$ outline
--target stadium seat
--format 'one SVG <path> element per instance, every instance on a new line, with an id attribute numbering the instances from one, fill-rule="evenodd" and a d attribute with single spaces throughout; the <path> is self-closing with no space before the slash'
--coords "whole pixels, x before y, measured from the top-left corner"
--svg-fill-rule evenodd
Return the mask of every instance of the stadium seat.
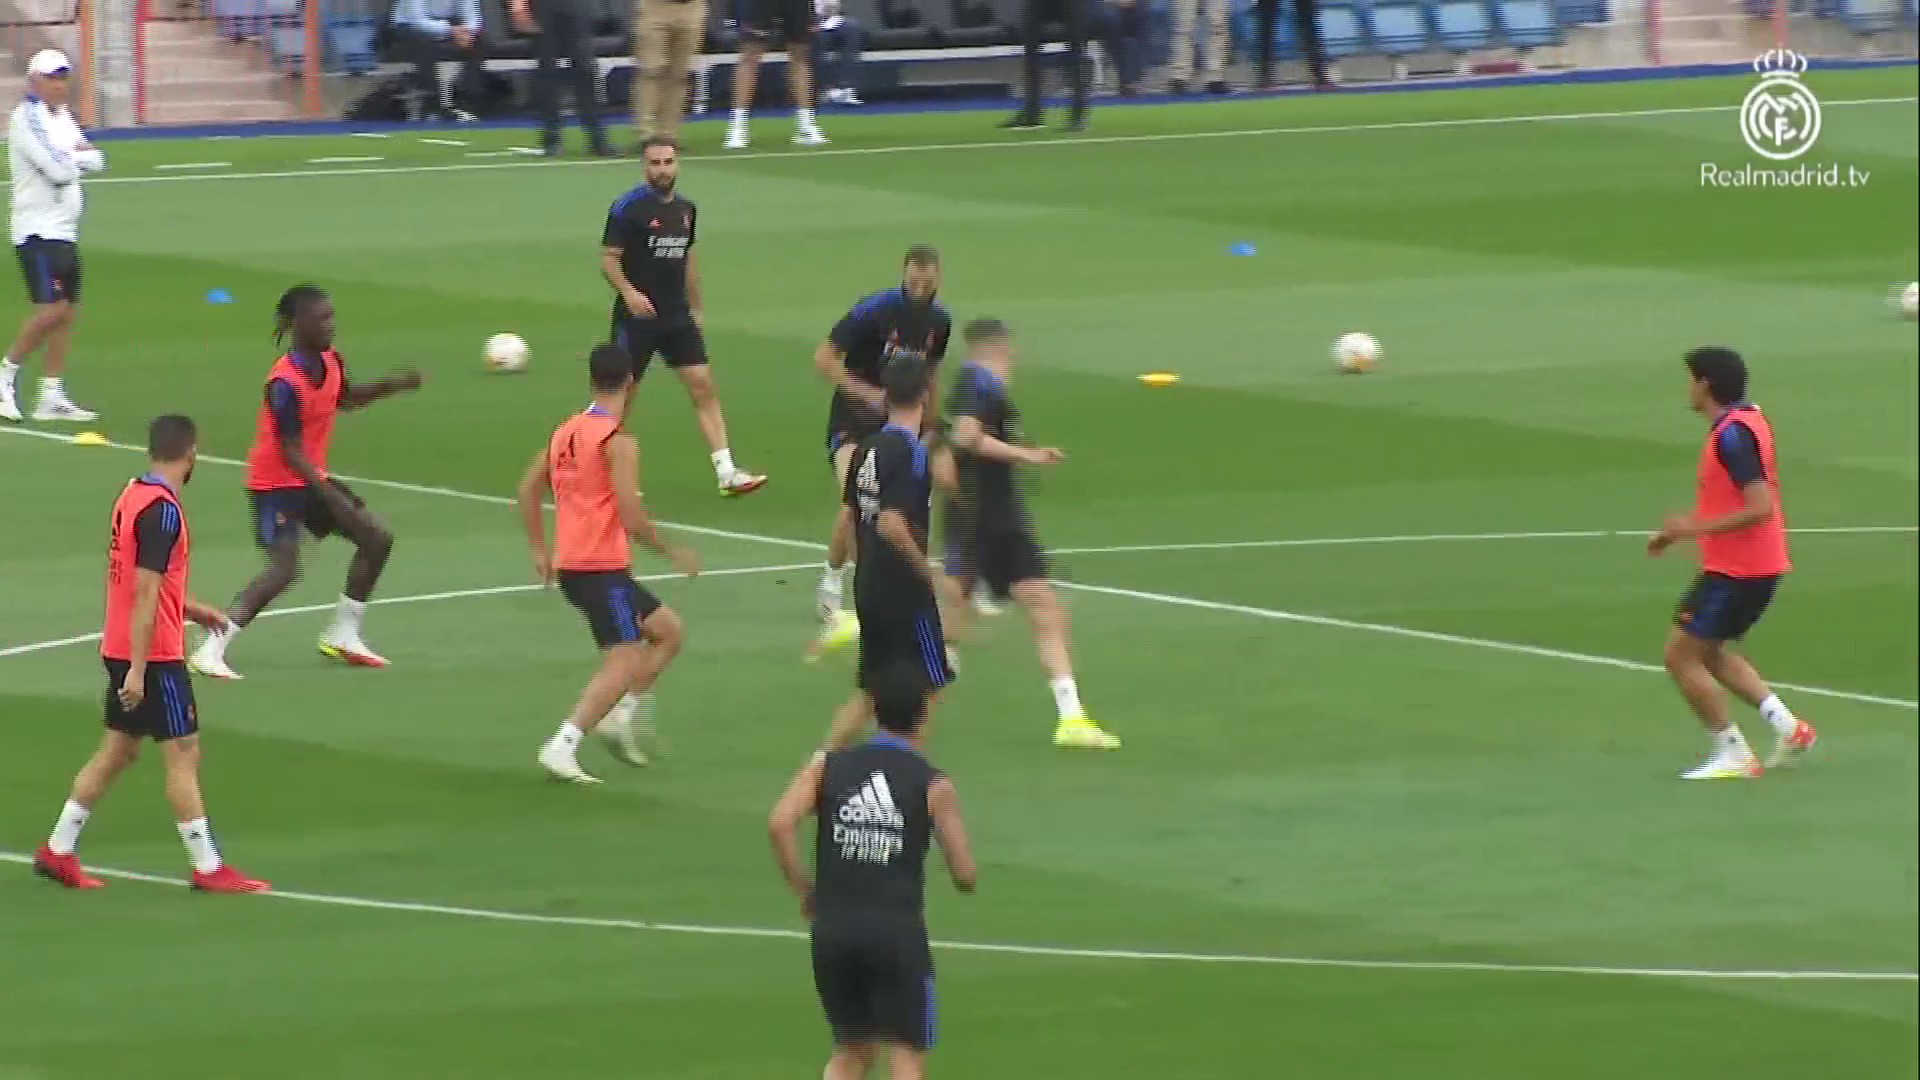
<path id="1" fill-rule="evenodd" d="M 1494 43 L 1491 19 L 1486 5 L 1478 0 L 1439 0 L 1428 8 L 1437 41 L 1444 49 L 1459 53 L 1490 48 Z"/>
<path id="2" fill-rule="evenodd" d="M 1559 45 L 1563 39 L 1561 29 L 1547 0 L 1495 0 L 1494 9 L 1495 21 L 1506 44 L 1516 49 L 1531 49 Z"/>
<path id="3" fill-rule="evenodd" d="M 350 74 L 367 74 L 377 69 L 378 61 L 375 43 L 379 28 L 376 19 L 369 17 L 348 17 L 328 20 L 326 31 L 329 69 Z"/>
<path id="4" fill-rule="evenodd" d="M 1899 0 L 1839 0 L 1839 18 L 1843 25 L 1857 34 L 1868 35 L 1891 31 L 1898 26 L 1900 19 Z"/>
<path id="5" fill-rule="evenodd" d="M 1367 33 L 1377 51 L 1391 57 L 1402 57 L 1426 51 L 1432 44 L 1432 36 L 1426 15 L 1419 6 L 1407 0 L 1383 0 L 1364 7 Z"/>
<path id="6" fill-rule="evenodd" d="M 1608 0 L 1556 0 L 1556 10 L 1560 23 L 1569 26 L 1596 25 L 1608 23 L 1610 16 Z"/>
<path id="7" fill-rule="evenodd" d="M 1362 53 L 1367 45 L 1363 24 L 1356 8 L 1346 3 L 1321 5 L 1317 21 L 1326 55 L 1329 60 L 1337 60 Z"/>

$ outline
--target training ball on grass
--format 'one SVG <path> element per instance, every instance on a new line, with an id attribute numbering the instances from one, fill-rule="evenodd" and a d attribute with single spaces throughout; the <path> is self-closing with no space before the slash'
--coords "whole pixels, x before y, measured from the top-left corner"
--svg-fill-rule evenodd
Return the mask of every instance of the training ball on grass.
<path id="1" fill-rule="evenodd" d="M 528 364 L 530 352 L 527 342 L 515 333 L 498 333 L 489 338 L 485 344 L 484 357 L 487 368 L 491 371 L 499 373 L 509 373 L 523 371 Z"/>
<path id="2" fill-rule="evenodd" d="M 1901 292 L 1898 303 L 1901 314 L 1905 317 L 1911 319 L 1920 314 L 1920 282 L 1909 282 Z"/>
<path id="3" fill-rule="evenodd" d="M 1342 335 L 1334 344 L 1332 354 L 1337 367 L 1342 373 L 1357 374 L 1369 372 L 1378 364 L 1381 354 L 1381 344 L 1372 336 L 1363 332 L 1353 332 Z"/>

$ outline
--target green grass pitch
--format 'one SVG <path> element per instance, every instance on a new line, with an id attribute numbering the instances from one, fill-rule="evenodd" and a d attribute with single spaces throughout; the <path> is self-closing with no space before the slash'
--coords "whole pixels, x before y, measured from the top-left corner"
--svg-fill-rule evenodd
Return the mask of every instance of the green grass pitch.
<path id="1" fill-rule="evenodd" d="M 638 166 L 517 161 L 526 132 L 473 131 L 458 148 L 407 137 L 112 143 L 113 174 L 88 188 L 86 309 L 70 384 L 116 441 L 137 442 L 152 413 L 190 410 L 212 455 L 243 454 L 269 361 L 272 299 L 310 277 L 335 292 L 343 351 L 360 374 L 418 363 L 427 389 L 342 421 L 334 465 L 359 485 L 400 539 L 367 634 L 395 663 L 383 673 L 331 668 L 313 650 L 321 613 L 266 619 L 235 646 L 245 683 L 200 686 L 212 820 L 231 859 L 291 892 L 426 905 L 414 910 L 207 896 L 135 879 L 83 896 L 0 866 L 0 1079 L 198 1077 L 741 1080 L 815 1076 L 826 1049 L 792 906 L 767 857 L 763 815 L 849 688 L 849 664 L 803 665 L 817 552 L 833 509 L 811 349 L 855 296 L 888 285 L 908 243 L 940 245 L 957 316 L 1001 315 L 1023 334 L 1017 386 L 1033 435 L 1070 452 L 1037 500 L 1072 605 L 1086 701 L 1127 747 L 1109 756 L 1054 752 L 1050 701 L 1017 617 L 1005 615 L 967 656 L 934 749 L 961 786 L 984 866 L 977 898 L 934 891 L 932 925 L 950 942 L 1039 948 L 941 951 L 942 1076 L 1030 1078 L 1862 1078 L 1913 1076 L 1916 1068 L 1916 327 L 1889 312 L 1886 289 L 1916 277 L 1916 76 L 1912 68 L 1811 76 L 1828 107 L 1818 158 L 1871 171 L 1864 188 L 1706 191 L 1700 163 L 1744 164 L 1733 112 L 1750 79 L 1275 100 L 1103 111 L 1091 138 L 1002 137 L 983 115 L 832 117 L 833 153 L 787 153 L 779 120 L 750 157 L 721 158 L 711 125 L 695 129 L 683 186 L 701 205 L 709 333 L 738 458 L 773 478 L 750 500 L 719 500 L 682 391 L 656 368 L 635 411 L 651 505 L 690 533 L 716 574 L 655 587 L 688 618 L 689 646 L 659 690 L 670 759 L 589 790 L 547 784 L 531 760 L 593 663 L 585 630 L 557 596 L 534 591 L 506 496 L 533 447 L 583 398 L 581 356 L 606 330 L 595 252 L 603 211 Z M 1750 651 L 1825 738 L 1805 769 L 1747 784 L 1679 784 L 1702 741 L 1653 663 L 1688 560 L 1644 558 L 1640 534 L 1686 500 L 1702 427 L 1684 408 L 1680 353 L 1708 341 L 1742 347 L 1778 433 L 1793 525 L 1798 567 Z M 137 455 L 0 433 L 0 851 L 36 847 L 99 727 L 100 670 L 91 643 L 19 649 L 97 630 L 106 507 Z M 91 864 L 174 877 L 184 864 L 149 761 L 99 809 L 83 850 Z M 222 602 L 255 570 L 237 469 L 207 461 L 189 490 L 199 595 Z M 1326 347 L 1350 328 L 1385 342 L 1379 373 L 1337 377 Z M 346 553 L 327 544 L 283 607 L 330 604 Z M 485 375 L 479 344 L 500 329 L 532 341 L 528 375 Z M 1164 391 L 1134 381 L 1160 368 L 1184 377 Z"/>

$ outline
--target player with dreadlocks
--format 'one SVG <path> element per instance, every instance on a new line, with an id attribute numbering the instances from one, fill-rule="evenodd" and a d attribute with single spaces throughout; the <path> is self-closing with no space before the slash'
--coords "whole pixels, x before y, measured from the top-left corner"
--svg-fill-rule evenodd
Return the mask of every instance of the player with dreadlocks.
<path id="1" fill-rule="evenodd" d="M 247 457 L 247 486 L 256 541 L 266 553 L 267 565 L 236 597 L 227 613 L 231 627 L 210 633 L 191 661 L 194 670 L 213 678 L 238 679 L 225 656 L 232 639 L 299 577 L 301 530 L 319 539 L 338 532 L 356 547 L 332 625 L 318 640 L 322 654 L 361 667 L 385 667 L 388 662 L 365 645 L 361 632 L 362 615 L 393 547 L 393 535 L 348 486 L 327 474 L 328 456 L 336 415 L 421 386 L 421 373 L 409 369 L 364 385 L 351 382 L 341 356 L 334 350 L 335 308 L 327 293 L 316 285 L 296 285 L 281 296 L 276 310 L 275 343 L 292 342 L 268 375 L 254 443 Z"/>

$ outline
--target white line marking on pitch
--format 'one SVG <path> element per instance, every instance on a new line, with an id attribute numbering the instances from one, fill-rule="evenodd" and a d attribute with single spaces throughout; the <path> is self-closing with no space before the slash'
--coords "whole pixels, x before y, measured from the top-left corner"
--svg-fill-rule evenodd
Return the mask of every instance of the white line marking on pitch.
<path id="1" fill-rule="evenodd" d="M 1027 139 L 785 151 L 694 155 L 688 159 L 710 162 L 790 158 L 863 156 L 945 151 L 1105 145 L 1214 139 L 1497 126 L 1520 124 L 1632 119 L 1680 115 L 1703 115 L 1738 111 L 1739 105 L 1724 105 L 1434 119 L 1390 122 L 1171 132 L 1130 135 L 1046 137 Z M 134 184 L 199 180 L 236 180 L 338 175 L 388 175 L 515 168 L 555 168 L 621 165 L 621 161 L 600 159 L 564 159 L 548 161 L 449 164 L 355 169 L 287 170 L 209 175 L 100 177 L 89 184 Z M 1901 96 L 1822 102 L 1822 108 L 1912 104 L 1920 97 Z"/>
<path id="2" fill-rule="evenodd" d="M 1397 534 L 1351 537 L 1329 537 L 1236 541 L 1152 544 L 1047 549 L 1051 555 L 1072 555 L 1178 552 L 1305 547 L 1327 547 L 1419 543 L 1550 539 L 1645 538 L 1652 530 L 1588 530 L 1413 534 Z M 1790 533 L 1820 535 L 1899 534 L 1920 532 L 1920 526 L 1906 525 L 1869 526 L 1791 528 Z"/>
<path id="3" fill-rule="evenodd" d="M 369 605 L 397 605 L 538 591 L 546 586 L 531 583 L 373 598 Z M 0 659 L 97 641 L 102 634 L 96 632 L 0 649 Z M 811 562 L 702 570 L 700 577 L 720 577 L 749 575 L 818 568 L 818 561 Z M 335 605 L 330 603 L 270 609 L 260 614 L 258 619 L 314 613 L 332 610 Z M 679 573 L 662 573 L 637 577 L 638 582 L 653 582 L 683 578 Z"/>
<path id="4" fill-rule="evenodd" d="M 1422 630 L 1389 624 L 1371 623 L 1167 594 L 1069 581 L 1057 582 L 1063 588 L 1193 608 L 1243 614 L 1278 621 L 1374 633 L 1639 672 L 1661 672 L 1660 666 L 1637 661 L 1558 649 Z M 513 500 L 505 497 L 368 477 L 340 474 L 346 482 L 414 493 L 447 497 L 496 505 L 511 505 Z M 683 532 L 813 551 L 822 551 L 826 545 L 815 542 L 662 520 L 661 525 Z M 1920 711 L 1920 702 L 1803 684 L 1778 683 L 1774 685 L 1808 695 Z M 0 427 L 0 433 L 69 443 L 70 436 L 28 428 Z M 198 461 L 233 466 L 244 464 L 237 459 L 201 454 Z M 108 446 L 127 451 L 143 450 L 130 444 L 110 442 Z"/>
<path id="5" fill-rule="evenodd" d="M 204 162 L 169 163 L 153 165 L 155 170 L 195 170 L 224 168 L 231 167 L 232 163 L 224 161 Z"/>
<path id="6" fill-rule="evenodd" d="M 1601 976 L 1740 981 L 1916 982 L 1920 973 L 1899 971 L 1745 970 L 1510 963 L 1475 961 L 1407 961 L 1039 946 L 935 940 L 932 946 L 946 951 L 1008 954 L 1038 957 L 1250 965 L 1367 970 Z M 647 922 L 631 919 L 548 915 L 404 901 L 396 901 L 274 889 L 263 898 L 349 908 L 437 915 L 497 922 L 679 934 L 805 941 L 809 934 L 792 929 Z M 184 879 L 140 872 L 88 866 L 89 871 L 108 878 L 185 887 Z M 31 864 L 32 856 L 0 850 L 0 862 Z"/>
<path id="7" fill-rule="evenodd" d="M 356 164 L 378 162 L 386 159 L 381 156 L 331 156 L 307 159 L 309 164 Z"/>
<path id="8" fill-rule="evenodd" d="M 454 147 L 465 147 L 471 144 L 467 141 L 429 137 L 421 137 L 418 141 L 425 144 Z"/>
<path id="9" fill-rule="evenodd" d="M 386 139 L 391 137 L 390 133 L 372 132 L 363 132 L 351 132 L 350 137 L 370 139 Z"/>

